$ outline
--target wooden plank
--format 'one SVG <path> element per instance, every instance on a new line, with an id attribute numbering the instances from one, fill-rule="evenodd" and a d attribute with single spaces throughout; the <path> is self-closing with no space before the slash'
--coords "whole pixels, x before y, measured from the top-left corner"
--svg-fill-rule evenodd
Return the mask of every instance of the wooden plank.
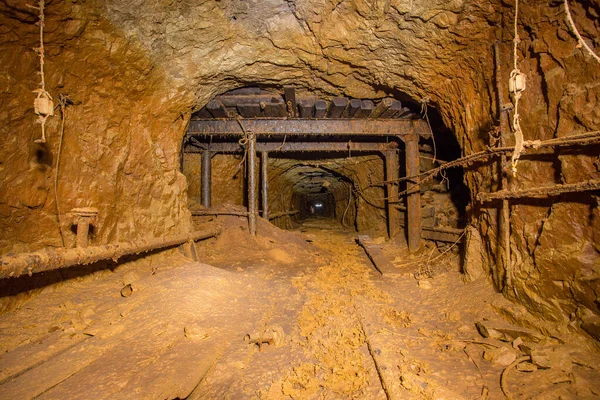
<path id="1" fill-rule="evenodd" d="M 349 103 L 348 110 L 348 116 L 350 117 L 354 117 L 357 111 L 360 109 L 361 105 L 361 100 L 357 99 L 351 99 Z"/>
<path id="2" fill-rule="evenodd" d="M 222 102 L 218 100 L 213 100 L 208 103 L 206 107 L 210 114 L 215 118 L 228 118 L 228 114 L 226 109 Z"/>
<path id="3" fill-rule="evenodd" d="M 315 118 L 324 118 L 327 112 L 327 102 L 324 100 L 320 99 L 315 102 Z"/>
<path id="4" fill-rule="evenodd" d="M 394 100 L 391 98 L 383 98 L 377 105 L 373 111 L 370 116 L 370 118 L 376 118 L 380 117 L 382 113 L 386 111 L 392 105 Z"/>
<path id="5" fill-rule="evenodd" d="M 274 98 L 270 102 L 265 104 L 265 109 L 264 113 L 266 117 L 272 117 L 276 118 L 285 117 L 287 114 L 285 103 Z"/>
<path id="6" fill-rule="evenodd" d="M 288 117 L 293 118 L 297 118 L 298 114 L 296 99 L 295 88 L 291 86 L 284 86 L 284 95 L 287 112 Z"/>
<path id="7" fill-rule="evenodd" d="M 371 243 L 371 238 L 367 235 L 358 235 L 357 240 L 358 244 L 363 248 L 376 269 L 383 275 L 387 275 L 397 273 L 398 271 L 391 262 L 387 256 L 385 256 L 380 246 Z"/>
<path id="8" fill-rule="evenodd" d="M 148 399 L 184 399 L 188 397 L 203 378 L 210 370 L 222 353 L 223 343 L 219 344 L 217 338 L 209 338 L 204 340 L 183 338 L 174 344 L 172 348 L 160 356 L 157 360 L 141 370 L 117 393 L 109 398 L 127 400 L 142 397 Z"/>
<path id="9" fill-rule="evenodd" d="M 348 105 L 349 102 L 347 98 L 341 97 L 336 97 L 332 99 L 329 110 L 327 116 L 330 118 L 340 118 L 344 112 L 344 111 Z"/>
<path id="10" fill-rule="evenodd" d="M 397 181 L 399 173 L 399 157 L 397 151 L 390 150 L 385 152 L 385 163 L 386 181 L 389 181 L 386 185 L 387 202 L 386 200 L 388 233 L 389 238 L 395 237 L 400 227 L 400 213 L 393 205 L 398 201 L 399 197 L 398 183 Z"/>
<path id="11" fill-rule="evenodd" d="M 313 118 L 314 116 L 315 99 L 308 99 L 307 100 L 303 100 L 299 102 L 298 107 L 299 105 L 299 117 L 302 118 Z"/>
<path id="12" fill-rule="evenodd" d="M 212 114 L 205 108 L 207 107 L 203 107 L 203 108 L 193 114 L 193 118 L 204 119 L 208 118 L 212 118 Z"/>
<path id="13" fill-rule="evenodd" d="M 356 118 L 368 118 L 371 114 L 374 108 L 374 103 L 370 100 L 362 100 L 361 102 L 360 109 L 356 111 L 355 115 L 353 116 Z"/>
<path id="14" fill-rule="evenodd" d="M 223 103 L 225 107 L 236 107 L 240 104 L 258 104 L 262 102 L 269 103 L 274 99 L 276 99 L 276 101 L 283 102 L 282 96 L 274 93 L 274 94 L 245 95 L 224 95 L 216 97 L 215 99 Z"/>
<path id="15" fill-rule="evenodd" d="M 72 337 L 66 334 L 62 330 L 54 332 L 43 338 L 35 340 L 34 342 L 23 345 L 9 352 L 0 355 L 0 385 L 20 375 L 67 350 L 79 344 L 84 340 L 89 339 L 89 336 L 79 334 Z"/>
<path id="16" fill-rule="evenodd" d="M 380 118 L 391 118 L 396 114 L 402 110 L 402 105 L 400 101 L 394 100 L 393 101 L 389 108 L 383 112 L 380 116 Z"/>
<path id="17" fill-rule="evenodd" d="M 412 114 L 412 111 L 407 107 L 402 107 L 402 109 L 395 114 L 393 118 L 405 118 Z"/>
<path id="18" fill-rule="evenodd" d="M 261 109 L 260 104 L 255 103 L 253 104 L 245 104 L 241 103 L 237 105 L 237 109 L 240 115 L 244 118 L 254 118 L 258 117 L 263 116 L 263 113 Z"/>

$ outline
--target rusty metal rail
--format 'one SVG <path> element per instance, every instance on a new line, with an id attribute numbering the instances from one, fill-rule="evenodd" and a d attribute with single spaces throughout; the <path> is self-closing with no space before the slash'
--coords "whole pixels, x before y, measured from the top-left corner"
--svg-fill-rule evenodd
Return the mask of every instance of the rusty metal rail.
<path id="1" fill-rule="evenodd" d="M 412 120 L 394 119 L 379 120 L 375 119 L 274 119 L 265 118 L 261 119 L 253 119 L 235 120 L 227 119 L 205 120 L 191 120 L 189 126 L 187 135 L 243 136 L 245 130 L 259 136 L 282 135 L 303 135 L 330 136 L 334 135 L 367 136 L 396 136 L 402 139 L 405 135 L 419 135 L 423 137 L 429 137 L 430 133 L 426 122 L 421 119 Z M 243 124 L 244 130 L 239 124 Z"/>
<path id="2" fill-rule="evenodd" d="M 142 253 L 163 248 L 177 246 L 190 241 L 197 241 L 217 236 L 221 233 L 219 229 L 203 232 L 199 231 L 188 234 L 177 235 L 151 239 L 143 239 L 131 242 L 122 242 L 111 244 L 81 248 L 65 249 L 67 248 L 47 249 L 29 253 L 7 254 L 0 257 L 0 278 L 6 278 L 17 277 L 27 274 L 31 276 L 32 274 L 65 268 L 77 265 L 83 265 L 110 259 L 116 261 L 123 256 Z"/>
<path id="3" fill-rule="evenodd" d="M 394 142 L 385 143 L 369 142 L 289 142 L 285 143 L 275 142 L 257 142 L 256 147 L 256 152 L 306 152 L 345 152 L 349 151 L 360 152 L 376 152 L 396 149 L 399 146 Z M 204 143 L 196 141 L 189 144 L 186 148 L 186 153 L 203 153 L 207 150 L 212 152 L 233 153 L 238 153 L 242 152 L 246 149 L 237 142 L 228 142 Z M 189 135 L 191 138 L 195 135 Z"/>

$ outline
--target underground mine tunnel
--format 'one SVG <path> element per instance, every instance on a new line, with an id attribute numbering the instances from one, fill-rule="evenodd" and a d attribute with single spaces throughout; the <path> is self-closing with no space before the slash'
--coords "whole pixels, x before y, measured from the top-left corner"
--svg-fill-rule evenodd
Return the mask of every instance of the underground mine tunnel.
<path id="1" fill-rule="evenodd" d="M 599 397 L 600 286 L 600 113 L 599 3 L 595 1 L 323 1 L 50 1 L 0 2 L 1 129 L 0 172 L 0 399 L 585 399 Z"/>

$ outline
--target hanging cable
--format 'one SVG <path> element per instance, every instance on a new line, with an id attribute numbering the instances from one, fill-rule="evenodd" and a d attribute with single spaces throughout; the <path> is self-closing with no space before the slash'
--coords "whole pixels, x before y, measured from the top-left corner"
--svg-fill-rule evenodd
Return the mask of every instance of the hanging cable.
<path id="1" fill-rule="evenodd" d="M 54 115 L 54 107 L 53 100 L 50 94 L 46 91 L 45 82 L 44 66 L 45 62 L 44 34 L 45 20 L 44 10 L 45 6 L 45 0 L 39 0 L 38 6 L 26 5 L 30 8 L 38 10 L 40 47 L 34 50 L 38 52 L 40 63 L 40 87 L 32 92 L 37 94 L 37 96 L 34 100 L 34 111 L 38 117 L 37 122 L 41 123 L 41 138 L 34 141 L 37 143 L 46 143 L 45 126 L 46 122 L 49 117 Z"/>
<path id="2" fill-rule="evenodd" d="M 577 48 L 583 47 L 592 57 L 596 59 L 596 61 L 600 63 L 600 58 L 589 46 L 583 39 L 576 27 L 569 8 L 568 0 L 564 0 L 564 4 L 566 15 L 566 19 L 572 31 L 578 39 L 578 43 Z"/>
<path id="3" fill-rule="evenodd" d="M 516 176 L 517 170 L 517 164 L 523 149 L 523 135 L 520 123 L 520 116 L 518 111 L 519 101 L 523 92 L 526 87 L 526 76 L 518 68 L 518 46 L 520 42 L 520 38 L 518 32 L 518 13 L 519 1 L 515 0 L 515 5 L 513 51 L 513 57 L 514 67 L 510 74 L 509 83 L 509 91 L 513 96 L 514 109 L 513 120 L 513 132 L 515 139 L 515 148 L 511 160 L 511 167 L 513 176 Z"/>

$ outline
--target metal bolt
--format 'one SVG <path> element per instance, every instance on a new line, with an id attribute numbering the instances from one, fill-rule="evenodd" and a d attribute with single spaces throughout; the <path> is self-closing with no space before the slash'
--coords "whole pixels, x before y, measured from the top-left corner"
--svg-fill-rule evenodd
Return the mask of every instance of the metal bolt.
<path id="1" fill-rule="evenodd" d="M 72 210 L 71 213 L 74 217 L 74 222 L 77 226 L 77 230 L 76 245 L 77 248 L 86 248 L 88 245 L 89 230 L 90 226 L 95 224 L 98 211 L 96 208 L 87 207 L 85 208 L 77 208 Z"/>

